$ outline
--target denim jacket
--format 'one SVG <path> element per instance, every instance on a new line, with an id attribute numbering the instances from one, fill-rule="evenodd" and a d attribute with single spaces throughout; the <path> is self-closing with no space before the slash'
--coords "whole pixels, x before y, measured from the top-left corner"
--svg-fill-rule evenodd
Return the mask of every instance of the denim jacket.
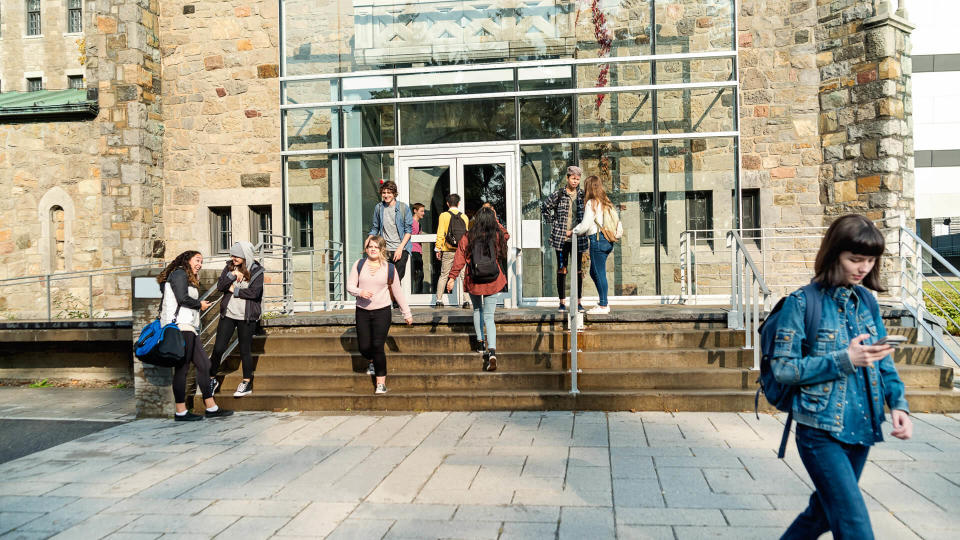
<path id="1" fill-rule="evenodd" d="M 413 216 L 410 207 L 404 203 L 397 201 L 394 206 L 395 216 L 395 221 L 400 239 L 402 240 L 406 234 L 412 234 L 413 226 Z M 367 236 L 378 235 L 382 235 L 382 215 L 386 205 L 381 201 L 375 207 L 372 225 Z M 405 251 L 410 252 L 412 242 L 407 242 L 404 248 Z"/>
<path id="2" fill-rule="evenodd" d="M 860 300 L 852 287 L 832 287 L 824 290 L 820 324 L 808 356 L 803 356 L 801 346 L 806 336 L 804 318 L 807 300 L 802 289 L 792 293 L 784 303 L 776 335 L 771 367 L 776 380 L 784 384 L 799 385 L 799 391 L 793 405 L 793 416 L 798 423 L 835 433 L 843 431 L 843 408 L 847 389 L 855 388 L 856 369 L 849 358 L 847 350 L 850 340 L 860 334 L 869 334 L 862 344 L 871 344 L 887 335 L 879 311 L 872 313 L 869 304 Z M 909 412 L 903 384 L 895 368 L 893 358 L 889 355 L 867 368 L 868 400 L 872 401 L 873 427 L 878 431 L 885 418 L 884 402 L 891 408 Z M 852 317 L 848 317 L 849 310 L 854 310 Z"/>

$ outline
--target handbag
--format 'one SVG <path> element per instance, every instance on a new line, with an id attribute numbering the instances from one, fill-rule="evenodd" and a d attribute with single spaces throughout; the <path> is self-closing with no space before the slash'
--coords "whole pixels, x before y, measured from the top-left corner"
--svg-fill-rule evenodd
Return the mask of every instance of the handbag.
<path id="1" fill-rule="evenodd" d="M 163 298 L 163 292 L 156 319 L 142 329 L 135 345 L 135 355 L 144 363 L 162 367 L 176 367 L 181 365 L 185 359 L 185 341 L 181 332 L 176 323 L 180 307 L 178 303 L 172 322 L 166 325 L 161 325 L 160 314 L 162 312 Z"/>

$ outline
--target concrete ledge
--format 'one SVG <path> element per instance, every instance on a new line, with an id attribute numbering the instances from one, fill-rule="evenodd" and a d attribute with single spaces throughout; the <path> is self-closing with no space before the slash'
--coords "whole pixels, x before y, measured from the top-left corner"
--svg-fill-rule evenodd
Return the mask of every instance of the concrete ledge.
<path id="1" fill-rule="evenodd" d="M 53 342 L 124 341 L 132 343 L 132 329 L 128 327 L 100 328 L 82 328 L 12 329 L 0 328 L 0 343 L 30 343 Z"/>
<path id="2" fill-rule="evenodd" d="M 132 328 L 132 320 L 128 318 L 123 319 L 89 319 L 67 320 L 41 321 L 10 321 L 0 322 L 0 330 L 42 330 L 87 329 Z"/>

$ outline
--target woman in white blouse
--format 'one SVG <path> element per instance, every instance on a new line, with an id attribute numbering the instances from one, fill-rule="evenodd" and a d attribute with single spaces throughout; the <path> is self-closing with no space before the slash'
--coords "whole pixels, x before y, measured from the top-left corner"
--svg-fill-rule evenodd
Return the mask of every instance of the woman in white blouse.
<path id="1" fill-rule="evenodd" d="M 583 220 L 572 231 L 579 235 L 587 235 L 589 239 L 590 267 L 590 275 L 596 286 L 599 297 L 599 304 L 587 312 L 591 314 L 608 314 L 610 310 L 608 302 L 608 284 L 606 274 L 606 261 L 607 257 L 613 249 L 613 244 L 604 234 L 602 229 L 615 232 L 615 236 L 618 240 L 622 234 L 622 227 L 616 210 L 606 194 L 601 180 L 593 174 L 585 180 L 585 199 Z"/>

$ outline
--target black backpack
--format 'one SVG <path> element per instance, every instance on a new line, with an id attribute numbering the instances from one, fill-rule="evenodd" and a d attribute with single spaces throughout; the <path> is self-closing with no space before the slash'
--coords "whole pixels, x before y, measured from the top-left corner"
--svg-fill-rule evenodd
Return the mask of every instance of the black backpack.
<path id="1" fill-rule="evenodd" d="M 496 238 L 494 237 L 485 242 L 477 242 L 471 246 L 470 269 L 470 274 L 472 282 L 478 284 L 482 284 L 494 282 L 499 276 L 501 271 L 499 265 L 496 252 Z"/>
<path id="2" fill-rule="evenodd" d="M 467 229 L 466 224 L 463 219 L 462 214 L 456 214 L 448 210 L 448 212 L 451 216 L 445 238 L 445 243 L 450 247 L 458 247 L 459 241 L 466 233 Z"/>

